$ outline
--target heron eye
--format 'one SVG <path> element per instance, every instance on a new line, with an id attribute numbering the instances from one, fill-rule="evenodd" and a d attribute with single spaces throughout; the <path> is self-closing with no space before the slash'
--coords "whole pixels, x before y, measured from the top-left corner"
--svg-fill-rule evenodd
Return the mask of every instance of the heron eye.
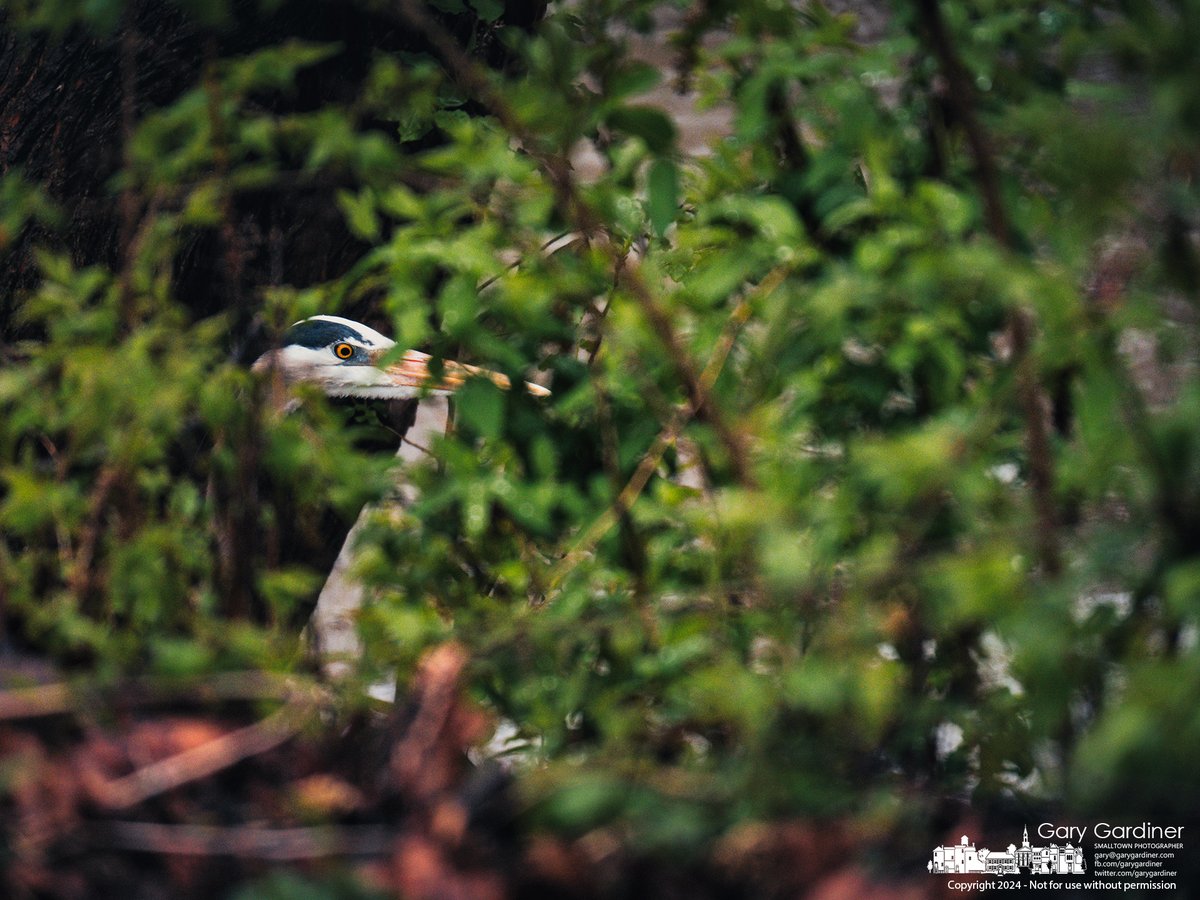
<path id="1" fill-rule="evenodd" d="M 334 348 L 334 352 L 337 357 L 344 360 L 351 358 L 354 354 L 354 348 L 349 343 L 339 343 Z"/>

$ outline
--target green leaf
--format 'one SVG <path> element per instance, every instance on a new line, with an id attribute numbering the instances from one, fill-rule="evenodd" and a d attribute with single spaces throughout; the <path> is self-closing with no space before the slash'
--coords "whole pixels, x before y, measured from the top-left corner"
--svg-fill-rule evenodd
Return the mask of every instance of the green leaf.
<path id="1" fill-rule="evenodd" d="M 664 159 L 660 159 L 651 164 L 647 177 L 647 210 L 650 222 L 656 234 L 663 236 L 668 228 L 674 221 L 678 205 L 678 169 L 674 162 Z"/>
<path id="2" fill-rule="evenodd" d="M 665 154 L 672 150 L 677 137 L 677 129 L 671 119 L 660 108 L 648 106 L 621 106 L 611 111 L 607 117 L 607 124 L 614 129 L 642 139 L 653 154 Z"/>
<path id="3" fill-rule="evenodd" d="M 174 0 L 177 4 L 191 14 L 200 23 L 207 26 L 221 26 L 229 20 L 230 10 L 227 0 Z"/>
<path id="4" fill-rule="evenodd" d="M 119 21 L 124 4 L 119 0 L 85 0 L 83 7 L 83 12 L 89 24 L 98 32 L 102 34 L 109 34 L 115 29 Z"/>
<path id="5" fill-rule="evenodd" d="M 471 6 L 479 15 L 482 20 L 489 23 L 497 21 L 504 14 L 504 5 L 503 0 L 468 0 Z"/>
<path id="6" fill-rule="evenodd" d="M 500 388 L 483 378 L 471 378 L 455 396 L 455 404 L 462 422 L 484 438 L 493 439 L 498 438 L 502 430 L 505 407 L 505 397 Z"/>
<path id="7" fill-rule="evenodd" d="M 618 100 L 628 96 L 644 93 L 661 82 L 662 74 L 660 69 L 647 63 L 635 60 L 624 65 L 615 70 L 608 79 L 606 99 L 610 101 Z"/>
<path id="8" fill-rule="evenodd" d="M 337 196 L 338 203 L 346 217 L 348 226 L 355 235 L 369 241 L 378 239 L 380 231 L 380 221 L 376 211 L 376 205 L 374 193 L 364 188 L 357 196 L 346 191 L 340 191 Z"/>

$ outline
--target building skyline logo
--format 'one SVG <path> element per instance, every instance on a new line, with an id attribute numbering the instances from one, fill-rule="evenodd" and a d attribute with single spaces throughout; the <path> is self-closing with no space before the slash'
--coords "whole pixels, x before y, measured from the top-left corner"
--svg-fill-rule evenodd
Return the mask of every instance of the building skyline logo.
<path id="1" fill-rule="evenodd" d="M 930 874 L 972 874 L 1018 875 L 1023 872 L 1036 875 L 1067 874 L 1084 874 L 1085 866 L 1082 847 L 1076 847 L 1069 843 L 1062 847 L 1055 843 L 1038 847 L 1031 846 L 1026 825 L 1021 846 L 1009 844 L 1005 851 L 994 851 L 987 848 L 977 848 L 964 834 L 959 844 L 935 847 L 927 867 Z"/>

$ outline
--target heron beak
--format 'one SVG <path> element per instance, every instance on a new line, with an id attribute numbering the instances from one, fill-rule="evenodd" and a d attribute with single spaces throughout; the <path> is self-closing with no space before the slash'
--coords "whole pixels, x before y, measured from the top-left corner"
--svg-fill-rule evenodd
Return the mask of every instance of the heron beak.
<path id="1" fill-rule="evenodd" d="M 471 377 L 485 378 L 505 391 L 511 388 L 511 382 L 505 375 L 478 367 L 447 360 L 442 361 L 440 375 L 435 375 L 430 366 L 432 357 L 419 351 L 408 350 L 401 359 L 383 366 L 382 371 L 391 383 L 399 387 L 443 393 L 454 393 Z M 526 382 L 525 388 L 532 396 L 549 396 L 551 392 L 542 386 Z M 386 354 L 386 350 L 371 354 L 376 364 Z"/>

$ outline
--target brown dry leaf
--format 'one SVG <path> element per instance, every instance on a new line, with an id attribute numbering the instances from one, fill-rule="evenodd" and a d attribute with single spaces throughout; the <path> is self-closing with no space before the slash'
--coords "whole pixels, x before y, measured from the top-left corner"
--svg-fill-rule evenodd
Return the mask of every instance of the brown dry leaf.
<path id="1" fill-rule="evenodd" d="M 365 803 L 364 795 L 359 789 L 342 778 L 326 773 L 319 773 L 300 779 L 291 786 L 293 803 L 303 815 L 320 818 L 338 816 L 362 808 Z"/>
<path id="2" fill-rule="evenodd" d="M 76 770 L 68 763 L 50 756 L 41 742 L 33 735 L 7 730 L 0 733 L 0 756 L 5 768 L 5 790 L 16 812 L 4 817 L 14 856 L 35 863 L 39 861 L 46 845 L 77 826 L 79 819 L 80 786 Z"/>
<path id="3" fill-rule="evenodd" d="M 428 653 L 413 684 L 413 711 L 406 731 L 393 748 L 390 765 L 395 784 L 399 790 L 424 803 L 428 803 L 439 794 L 451 789 L 460 782 L 465 761 L 465 749 L 476 728 L 477 714 L 459 712 L 459 679 L 468 659 L 464 649 L 456 644 L 445 644 Z"/>
<path id="4" fill-rule="evenodd" d="M 415 900 L 503 900 L 505 893 L 503 880 L 498 873 L 484 870 L 465 870 L 456 866 L 446 853 L 431 839 L 423 835 L 411 834 L 398 840 L 392 860 L 391 874 L 393 889 L 401 896 Z"/>
<path id="5" fill-rule="evenodd" d="M 560 839 L 540 834 L 530 842 L 521 864 L 522 877 L 532 885 L 552 885 L 556 888 L 582 885 L 588 882 L 589 865 L 578 850 Z"/>

